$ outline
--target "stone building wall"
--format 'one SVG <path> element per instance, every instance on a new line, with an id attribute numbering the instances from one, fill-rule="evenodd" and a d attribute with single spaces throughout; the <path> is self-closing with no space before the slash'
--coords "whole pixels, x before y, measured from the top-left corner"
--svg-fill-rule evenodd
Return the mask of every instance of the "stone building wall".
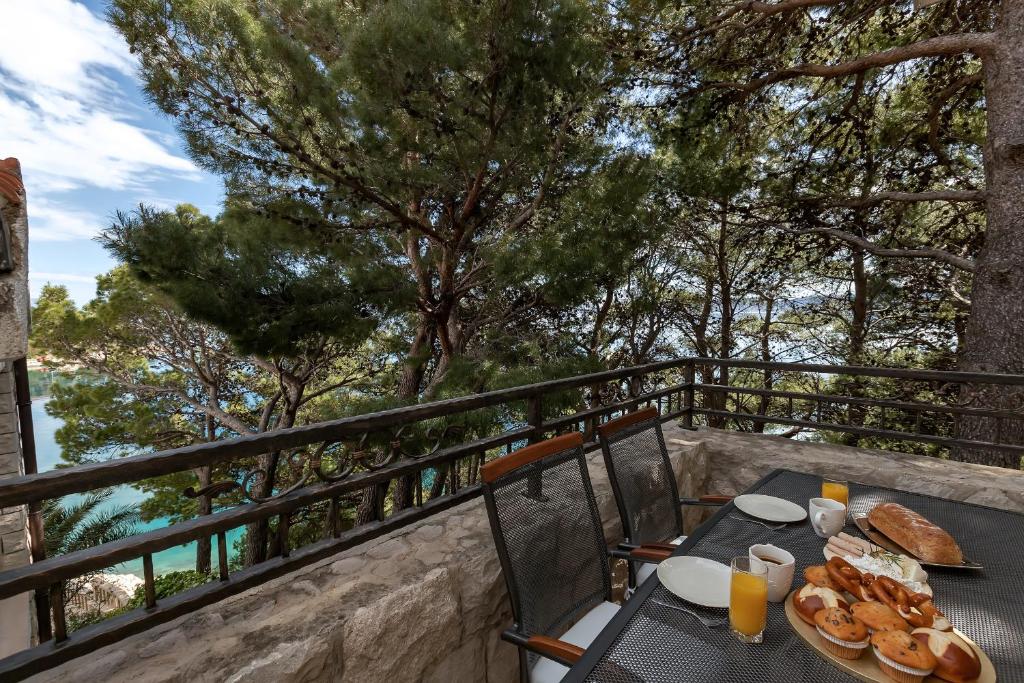
<path id="1" fill-rule="evenodd" d="M 9 240 L 13 270 L 0 273 L 0 479 L 23 474 L 11 362 L 26 355 L 29 317 L 29 299 L 27 279 L 27 213 L 19 165 L 16 159 L 0 160 L 0 211 L 6 232 L 1 240 Z M 0 571 L 22 566 L 29 563 L 27 520 L 25 507 L 0 508 Z M 31 622 L 28 593 L 0 601 L 0 658 L 29 646 Z"/>
<path id="2" fill-rule="evenodd" d="M 143 683 L 154 681 L 238 683 L 332 681 L 344 683 L 514 683 L 518 681 L 517 648 L 499 639 L 500 633 L 512 624 L 509 604 L 482 499 L 477 499 L 320 563 L 95 652 L 30 680 L 37 681 L 90 682 L 97 681 Z M 702 447 L 669 445 L 682 495 L 694 495 L 705 489 L 709 463 Z M 621 528 L 600 452 L 589 455 L 589 468 L 609 544 L 621 540 Z"/>

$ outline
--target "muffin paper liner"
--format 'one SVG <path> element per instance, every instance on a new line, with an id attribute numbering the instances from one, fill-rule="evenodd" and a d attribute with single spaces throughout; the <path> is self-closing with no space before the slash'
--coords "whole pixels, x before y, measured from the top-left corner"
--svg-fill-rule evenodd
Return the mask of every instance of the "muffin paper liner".
<path id="1" fill-rule="evenodd" d="M 817 627 L 818 633 L 825 639 L 837 645 L 854 649 L 862 649 L 867 648 L 870 644 L 870 640 L 858 641 L 845 641 L 825 632 L 819 627 Z"/>
<path id="2" fill-rule="evenodd" d="M 903 665 L 881 654 L 876 646 L 873 650 L 877 659 L 896 670 L 914 676 L 928 677 L 935 669 L 919 669 Z"/>

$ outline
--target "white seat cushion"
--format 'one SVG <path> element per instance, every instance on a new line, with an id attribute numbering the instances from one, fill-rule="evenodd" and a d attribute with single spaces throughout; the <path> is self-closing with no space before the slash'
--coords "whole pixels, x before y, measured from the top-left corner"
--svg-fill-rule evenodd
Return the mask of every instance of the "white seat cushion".
<path id="1" fill-rule="evenodd" d="M 636 570 L 636 585 L 639 586 L 656 571 L 657 565 L 656 563 L 641 563 Z M 680 545 L 688 537 L 684 535 L 669 541 L 672 545 Z M 627 598 L 630 597 L 633 591 L 627 590 Z"/>
<path id="2" fill-rule="evenodd" d="M 604 627 L 618 611 L 619 606 L 613 603 L 605 601 L 598 605 L 588 612 L 566 632 L 558 639 L 585 649 L 589 646 Z M 530 683 L 559 683 L 569 670 L 565 666 L 542 656 L 530 671 Z"/>

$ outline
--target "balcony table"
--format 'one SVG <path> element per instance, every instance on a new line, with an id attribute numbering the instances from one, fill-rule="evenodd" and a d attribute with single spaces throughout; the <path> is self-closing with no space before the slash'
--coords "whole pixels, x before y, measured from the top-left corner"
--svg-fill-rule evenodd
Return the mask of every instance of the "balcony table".
<path id="1" fill-rule="evenodd" d="M 655 572 L 607 625 L 563 680 L 567 682 L 764 683 L 819 683 L 823 681 L 852 682 L 856 680 L 828 663 L 795 633 L 786 619 L 783 603 L 769 603 L 768 621 L 763 644 L 742 644 L 725 627 L 707 628 L 690 614 L 658 605 L 655 601 L 679 604 L 708 617 L 722 617 L 727 612 L 684 603 L 661 585 Z M 999 681 L 1024 681 L 1024 515 L 965 503 L 850 482 L 850 512 L 865 512 L 879 502 L 895 501 L 914 509 L 952 534 L 969 558 L 984 565 L 984 570 L 952 570 L 927 567 L 936 604 L 959 630 L 975 641 L 993 661 Z M 750 544 L 771 543 L 790 551 L 796 558 L 795 589 L 803 584 L 802 571 L 809 565 L 825 563 L 822 551 L 825 541 L 814 534 L 808 520 L 775 530 L 730 516 L 744 516 L 730 502 L 703 524 L 678 549 L 674 555 L 692 554 L 728 563 L 733 556 L 746 555 Z M 806 507 L 809 499 L 820 495 L 821 477 L 777 469 L 746 491 L 784 498 Z M 858 533 L 848 524 L 847 533 Z"/>

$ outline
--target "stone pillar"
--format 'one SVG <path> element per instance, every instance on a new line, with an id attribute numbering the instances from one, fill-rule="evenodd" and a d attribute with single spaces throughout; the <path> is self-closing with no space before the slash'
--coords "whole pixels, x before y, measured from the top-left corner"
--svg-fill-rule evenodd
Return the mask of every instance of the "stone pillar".
<path id="1" fill-rule="evenodd" d="M 6 253 L 0 253 L 0 479 L 18 476 L 24 473 L 20 445 L 19 425 L 15 400 L 12 361 L 27 355 L 29 307 L 27 248 L 27 211 L 19 164 L 15 158 L 0 161 L 0 248 Z M 0 509 L 0 572 L 29 564 L 30 558 L 26 506 Z M 26 593 L 0 602 L 0 658 L 27 648 L 31 645 L 31 623 L 30 594 Z"/>

